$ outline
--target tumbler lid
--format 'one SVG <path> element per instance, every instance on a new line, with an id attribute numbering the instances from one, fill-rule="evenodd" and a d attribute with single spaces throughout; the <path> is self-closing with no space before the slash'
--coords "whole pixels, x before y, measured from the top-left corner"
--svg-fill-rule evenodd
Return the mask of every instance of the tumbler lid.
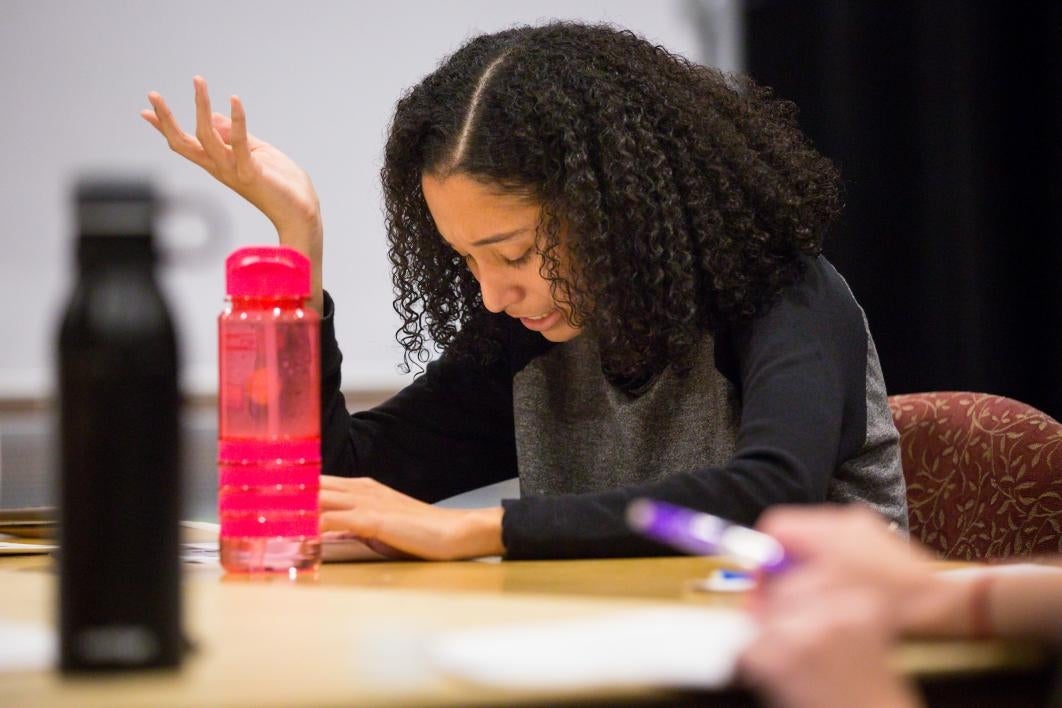
<path id="1" fill-rule="evenodd" d="M 252 246 L 236 249 L 226 260 L 226 291 L 229 296 L 244 297 L 309 297 L 311 287 L 310 262 L 308 258 L 293 248 L 282 246 Z"/>
<path id="2" fill-rule="evenodd" d="M 75 197 L 77 209 L 78 232 L 80 236 L 150 236 L 158 200 L 150 182 L 144 179 L 99 177 L 83 177 L 75 184 Z"/>

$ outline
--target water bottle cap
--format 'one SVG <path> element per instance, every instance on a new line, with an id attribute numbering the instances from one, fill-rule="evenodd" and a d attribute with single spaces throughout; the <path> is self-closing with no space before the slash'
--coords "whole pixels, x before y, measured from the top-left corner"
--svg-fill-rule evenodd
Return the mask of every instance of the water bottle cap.
<path id="1" fill-rule="evenodd" d="M 226 260 L 226 291 L 229 296 L 242 297 L 309 297 L 311 288 L 310 261 L 306 256 L 294 249 L 282 246 L 253 246 L 237 249 Z"/>

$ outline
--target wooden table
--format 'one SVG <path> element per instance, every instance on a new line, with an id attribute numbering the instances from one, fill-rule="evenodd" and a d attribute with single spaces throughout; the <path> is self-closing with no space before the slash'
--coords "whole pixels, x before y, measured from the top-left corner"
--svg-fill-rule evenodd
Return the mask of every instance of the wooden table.
<path id="1" fill-rule="evenodd" d="M 691 584 L 721 564 L 706 558 L 654 558 L 591 561 L 331 564 L 323 566 L 317 578 L 257 580 L 223 575 L 215 566 L 187 566 L 185 577 L 185 627 L 196 648 L 179 672 L 118 678 L 62 679 L 54 672 L 0 673 L 0 705 L 155 706 L 425 705 L 522 703 L 541 704 L 583 700 L 610 702 L 691 700 L 691 696 L 651 689 L 612 689 L 558 693 L 498 691 L 440 676 L 417 653 L 425 633 L 501 622 L 591 617 L 628 609 L 678 604 L 729 605 L 742 601 L 739 596 L 707 594 L 693 590 Z M 904 642 L 895 658 L 903 671 L 923 679 L 988 676 L 1020 676 L 1044 669 L 1045 655 L 1037 646 L 994 642 Z M 50 624 L 55 592 L 54 574 L 46 556 L 0 559 L 0 619 Z M 730 695 L 727 706 L 746 697 Z"/>

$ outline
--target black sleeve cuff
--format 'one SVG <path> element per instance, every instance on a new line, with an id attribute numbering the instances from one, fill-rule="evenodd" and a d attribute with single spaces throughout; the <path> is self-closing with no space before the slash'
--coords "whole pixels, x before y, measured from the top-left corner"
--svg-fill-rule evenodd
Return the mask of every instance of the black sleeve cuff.
<path id="1" fill-rule="evenodd" d="M 323 301 L 323 311 L 320 317 L 321 369 L 322 379 L 327 379 L 332 376 L 338 376 L 341 368 L 342 357 L 336 337 L 334 317 L 335 305 L 329 293 L 325 290 Z M 335 387 L 338 391 L 340 381 L 336 380 Z"/>
<path id="2" fill-rule="evenodd" d="M 626 525 L 625 511 L 628 500 L 623 490 L 614 490 L 604 494 L 543 496 L 503 500 L 502 541 L 506 551 L 505 558 L 512 560 L 626 557 L 675 555 L 679 552 L 632 532 Z"/>

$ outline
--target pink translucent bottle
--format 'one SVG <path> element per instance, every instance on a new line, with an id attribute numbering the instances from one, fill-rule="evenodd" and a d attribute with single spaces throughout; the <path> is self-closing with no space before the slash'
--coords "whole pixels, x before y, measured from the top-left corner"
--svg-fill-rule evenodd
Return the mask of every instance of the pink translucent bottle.
<path id="1" fill-rule="evenodd" d="M 226 306 L 219 319 L 219 506 L 221 563 L 228 572 L 280 572 L 292 574 L 317 569 L 321 553 L 319 533 L 320 411 L 319 315 L 305 304 L 310 292 L 310 260 L 287 247 L 248 247 L 233 252 L 226 261 Z"/>

